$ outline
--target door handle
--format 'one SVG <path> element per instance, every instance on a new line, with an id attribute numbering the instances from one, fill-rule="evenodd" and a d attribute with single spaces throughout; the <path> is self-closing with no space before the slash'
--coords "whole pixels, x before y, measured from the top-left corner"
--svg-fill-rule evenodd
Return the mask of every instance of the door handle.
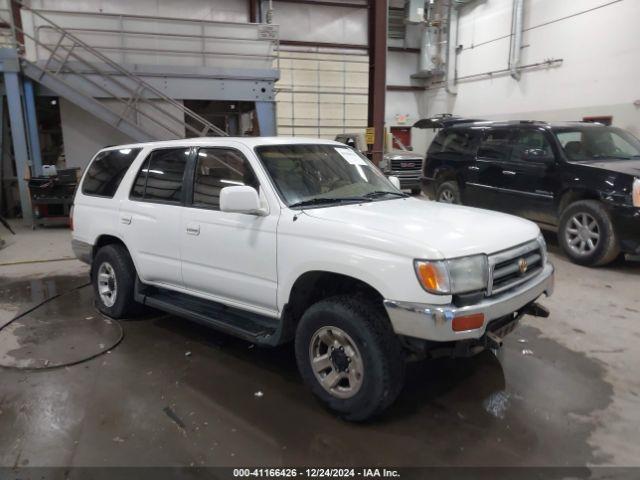
<path id="1" fill-rule="evenodd" d="M 481 169 L 480 168 L 476 166 L 469 166 L 468 169 L 469 170 L 477 171 Z"/>
<path id="2" fill-rule="evenodd" d="M 132 220 L 132 216 L 122 216 L 121 219 L 121 223 L 125 225 L 127 225 L 131 224 Z"/>
<path id="3" fill-rule="evenodd" d="M 187 226 L 186 230 L 187 234 L 197 236 L 200 234 L 200 226 L 198 225 L 194 225 L 190 226 Z"/>
<path id="4" fill-rule="evenodd" d="M 503 175 L 516 175 L 516 173 L 517 172 L 508 170 L 504 170 L 502 171 Z"/>

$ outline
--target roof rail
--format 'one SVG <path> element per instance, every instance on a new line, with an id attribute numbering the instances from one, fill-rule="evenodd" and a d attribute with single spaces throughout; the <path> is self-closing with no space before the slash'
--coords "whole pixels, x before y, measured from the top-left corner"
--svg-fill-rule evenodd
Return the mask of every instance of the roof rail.
<path id="1" fill-rule="evenodd" d="M 450 114 L 442 114 L 419 120 L 414 123 L 413 127 L 423 129 L 429 128 L 436 129 L 442 128 L 461 123 L 468 123 L 482 121 L 484 121 L 480 119 L 468 118 L 457 116 Z"/>

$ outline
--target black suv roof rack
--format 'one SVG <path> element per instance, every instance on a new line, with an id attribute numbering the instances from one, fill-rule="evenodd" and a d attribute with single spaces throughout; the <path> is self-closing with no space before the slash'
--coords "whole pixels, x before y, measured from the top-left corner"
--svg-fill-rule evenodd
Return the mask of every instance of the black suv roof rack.
<path id="1" fill-rule="evenodd" d="M 414 123 L 413 127 L 422 129 L 431 128 L 435 129 L 442 128 L 456 124 L 463 123 L 469 123 L 483 121 L 485 120 L 455 116 L 451 114 L 441 114 L 433 117 L 422 119 Z"/>

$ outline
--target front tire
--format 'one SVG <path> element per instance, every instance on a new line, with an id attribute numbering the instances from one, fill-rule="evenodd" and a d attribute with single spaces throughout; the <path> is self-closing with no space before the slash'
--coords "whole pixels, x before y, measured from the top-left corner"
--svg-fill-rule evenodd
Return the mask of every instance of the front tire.
<path id="1" fill-rule="evenodd" d="M 297 328 L 295 342 L 296 359 L 302 378 L 319 400 L 344 419 L 352 421 L 362 421 L 382 412 L 395 400 L 403 385 L 404 377 L 404 360 L 401 347 L 383 310 L 366 299 L 349 296 L 336 296 L 321 301 L 311 306 L 304 314 Z"/>
<path id="2" fill-rule="evenodd" d="M 572 262 L 587 266 L 600 266 L 612 262 L 620 253 L 619 242 L 609 213 L 601 203 L 595 200 L 582 200 L 572 204 L 562 213 L 558 232 L 559 242 L 565 252 Z"/>
<path id="3" fill-rule="evenodd" d="M 436 193 L 436 201 L 443 203 L 457 204 L 461 204 L 461 196 L 460 189 L 458 183 L 454 180 L 442 182 L 438 187 Z"/>
<path id="4" fill-rule="evenodd" d="M 420 195 L 421 193 L 421 189 L 419 188 L 413 188 L 415 189 L 411 189 L 411 194 L 414 195 Z"/>
<path id="5" fill-rule="evenodd" d="M 124 246 L 117 244 L 110 244 L 100 249 L 93 260 L 91 274 L 95 297 L 96 305 L 99 311 L 110 317 L 118 319 L 132 316 L 138 312 L 140 305 L 134 301 L 134 291 L 136 276 L 135 268 L 128 252 Z"/>

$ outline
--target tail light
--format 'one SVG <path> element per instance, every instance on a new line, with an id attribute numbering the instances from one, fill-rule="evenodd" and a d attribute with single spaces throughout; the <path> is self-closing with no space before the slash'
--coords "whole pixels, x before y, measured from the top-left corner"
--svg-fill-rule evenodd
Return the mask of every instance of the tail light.
<path id="1" fill-rule="evenodd" d="M 640 208 L 640 178 L 636 178 L 634 181 L 633 186 L 633 192 L 632 197 L 634 206 Z"/>

